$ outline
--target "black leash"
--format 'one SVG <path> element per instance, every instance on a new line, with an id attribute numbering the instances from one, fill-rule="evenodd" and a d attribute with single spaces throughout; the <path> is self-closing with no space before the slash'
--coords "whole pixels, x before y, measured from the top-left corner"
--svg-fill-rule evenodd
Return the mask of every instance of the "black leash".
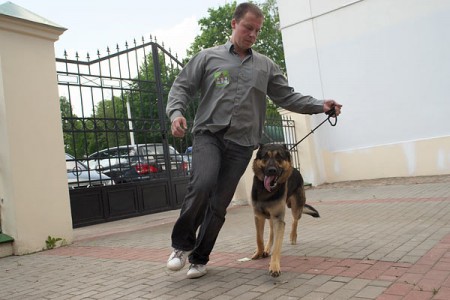
<path id="1" fill-rule="evenodd" d="M 325 113 L 329 116 L 317 126 L 313 129 L 312 129 L 310 133 L 309 133 L 292 147 L 291 147 L 289 151 L 291 151 L 297 146 L 317 129 L 327 121 L 329 122 L 332 127 L 336 126 L 337 122 L 337 117 L 335 107 L 334 107 Z M 331 118 L 334 118 L 334 122 L 332 122 Z"/>

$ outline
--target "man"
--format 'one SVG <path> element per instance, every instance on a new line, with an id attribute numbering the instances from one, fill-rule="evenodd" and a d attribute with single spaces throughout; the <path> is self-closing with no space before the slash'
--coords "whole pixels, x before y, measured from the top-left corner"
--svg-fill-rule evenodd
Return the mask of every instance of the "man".
<path id="1" fill-rule="evenodd" d="M 174 249 L 167 262 L 168 269 L 175 271 L 183 269 L 188 257 L 191 265 L 187 274 L 187 278 L 197 278 L 206 274 L 206 265 L 220 230 L 225 220 L 226 211 L 239 181 L 251 159 L 253 151 L 260 141 L 266 113 L 266 94 L 278 105 L 294 112 L 312 114 L 326 112 L 334 107 L 338 116 L 342 105 L 332 100 L 320 100 L 294 92 L 278 67 L 273 61 L 251 49 L 262 27 L 264 18 L 262 11 L 256 5 L 249 3 L 242 3 L 237 6 L 231 23 L 232 29 L 232 37 L 226 44 L 204 50 L 194 56 L 180 73 L 170 91 L 166 112 L 171 121 L 172 134 L 176 137 L 183 137 L 187 128 L 186 120 L 183 116 L 188 102 L 200 91 L 200 100 L 192 131 L 194 137 L 192 157 L 193 161 L 193 170 L 179 217 L 172 230 L 172 245 Z"/>

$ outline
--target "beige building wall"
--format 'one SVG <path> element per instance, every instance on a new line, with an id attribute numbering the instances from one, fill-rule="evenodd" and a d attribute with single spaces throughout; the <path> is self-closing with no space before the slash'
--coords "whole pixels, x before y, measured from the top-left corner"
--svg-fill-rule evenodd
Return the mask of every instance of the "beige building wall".
<path id="1" fill-rule="evenodd" d="M 0 7 L 4 11 L 16 13 L 18 17 L 0 13 L 0 206 L 2 232 L 14 238 L 14 254 L 20 255 L 45 249 L 48 236 L 64 239 L 68 243 L 72 243 L 73 235 L 69 197 L 66 178 L 64 148 L 56 76 L 54 43 L 65 29 L 51 25 L 44 19 L 40 19 L 33 14 L 9 2 Z"/>
<path id="2" fill-rule="evenodd" d="M 322 156 L 324 160 L 326 179 L 327 182 L 332 182 L 353 180 L 383 178 L 390 177 L 402 177 L 419 176 L 440 175 L 449 174 L 450 154 L 450 138 L 445 137 L 441 138 L 434 138 L 422 140 L 358 149 L 334 152 L 322 151 Z"/>
<path id="3" fill-rule="evenodd" d="M 423 1 L 419 0 L 358 0 L 354 1 L 336 0 L 277 0 L 289 80 L 290 84 L 303 94 L 308 94 L 320 99 L 335 99 L 345 105 L 336 127 L 325 124 L 309 137 L 306 146 L 302 146 L 300 161 L 305 179 L 315 185 L 327 182 L 393 177 L 450 174 L 450 126 L 447 119 L 450 108 L 448 78 L 450 78 L 450 40 L 447 35 L 450 24 L 450 0 Z M 292 116 L 303 128 L 296 129 L 300 138 L 324 119 L 325 115 L 307 116 Z"/>

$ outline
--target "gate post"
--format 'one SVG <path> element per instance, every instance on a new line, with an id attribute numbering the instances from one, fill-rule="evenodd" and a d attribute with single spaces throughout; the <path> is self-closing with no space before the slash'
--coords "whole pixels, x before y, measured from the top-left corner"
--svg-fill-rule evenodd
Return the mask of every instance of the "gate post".
<path id="1" fill-rule="evenodd" d="M 59 238 L 70 244 L 73 239 L 73 232 L 65 166 L 64 148 L 56 73 L 54 43 L 66 29 L 34 14 L 10 2 L 0 5 L 0 187 L 1 230 L 14 238 L 13 254 L 21 255 L 46 249 L 46 241 L 48 237 Z"/>

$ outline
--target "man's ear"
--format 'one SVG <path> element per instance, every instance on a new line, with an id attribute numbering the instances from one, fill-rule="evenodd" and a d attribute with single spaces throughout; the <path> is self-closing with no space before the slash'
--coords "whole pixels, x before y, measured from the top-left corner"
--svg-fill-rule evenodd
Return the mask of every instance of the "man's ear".
<path id="1" fill-rule="evenodd" d="M 235 19 L 233 18 L 231 22 L 231 26 L 233 30 L 234 28 L 235 30 L 236 24 L 237 23 Z"/>

